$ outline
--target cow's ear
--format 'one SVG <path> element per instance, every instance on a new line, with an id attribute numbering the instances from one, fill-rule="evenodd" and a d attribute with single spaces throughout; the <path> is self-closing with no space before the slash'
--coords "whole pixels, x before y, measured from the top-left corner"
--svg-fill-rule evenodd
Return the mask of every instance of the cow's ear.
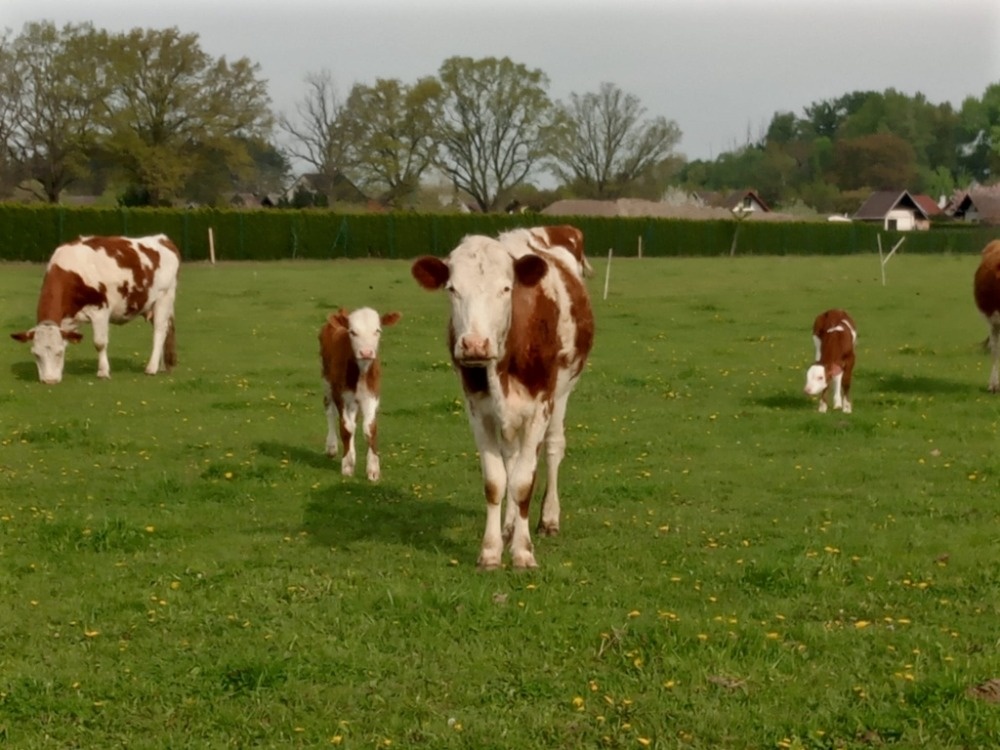
<path id="1" fill-rule="evenodd" d="M 61 334 L 64 340 L 73 343 L 80 343 L 83 339 L 83 335 L 76 331 L 61 330 Z"/>
<path id="2" fill-rule="evenodd" d="M 11 338 L 20 342 L 26 342 L 34 338 L 34 329 L 31 329 L 27 331 L 18 332 L 10 334 Z"/>
<path id="3" fill-rule="evenodd" d="M 349 328 L 349 312 L 346 308 L 340 307 L 336 313 L 332 315 L 331 321 L 345 328 Z"/>
<path id="4" fill-rule="evenodd" d="M 543 278 L 548 270 L 548 265 L 544 259 L 537 255 L 533 254 L 527 254 L 514 261 L 514 270 L 515 276 L 518 282 L 526 286 L 534 286 Z"/>
<path id="5" fill-rule="evenodd" d="M 448 267 L 441 259 L 431 256 L 423 256 L 416 260 L 411 267 L 411 274 L 421 286 L 429 290 L 436 290 L 442 288 L 448 281 L 450 274 Z"/>
<path id="6" fill-rule="evenodd" d="M 395 312 L 387 313 L 381 316 L 381 324 L 384 326 L 389 326 L 393 325 L 398 322 L 402 318 L 401 313 L 393 311 Z"/>

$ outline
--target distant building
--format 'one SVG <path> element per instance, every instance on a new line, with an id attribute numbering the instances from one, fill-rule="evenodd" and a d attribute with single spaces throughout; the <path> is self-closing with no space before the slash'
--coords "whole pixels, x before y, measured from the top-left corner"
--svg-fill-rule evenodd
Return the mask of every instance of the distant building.
<path id="1" fill-rule="evenodd" d="M 853 220 L 881 224 L 886 231 L 908 231 L 929 229 L 930 217 L 922 206 L 909 192 L 905 190 L 901 192 L 895 191 L 877 191 L 872 193 L 853 216 Z"/>

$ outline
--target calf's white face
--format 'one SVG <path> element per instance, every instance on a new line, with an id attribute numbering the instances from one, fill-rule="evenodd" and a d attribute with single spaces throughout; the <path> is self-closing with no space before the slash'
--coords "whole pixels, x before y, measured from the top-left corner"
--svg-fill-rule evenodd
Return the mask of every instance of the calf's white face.
<path id="1" fill-rule="evenodd" d="M 366 307 L 355 310 L 347 317 L 347 326 L 349 333 L 351 346 L 355 358 L 362 367 L 366 366 L 377 357 L 378 353 L 381 333 L 381 320 L 379 315 L 375 310 Z"/>
<path id="2" fill-rule="evenodd" d="M 807 369 L 806 382 L 804 390 L 807 395 L 814 396 L 820 395 L 827 389 L 828 383 L 824 366 L 820 364 L 814 364 Z"/>

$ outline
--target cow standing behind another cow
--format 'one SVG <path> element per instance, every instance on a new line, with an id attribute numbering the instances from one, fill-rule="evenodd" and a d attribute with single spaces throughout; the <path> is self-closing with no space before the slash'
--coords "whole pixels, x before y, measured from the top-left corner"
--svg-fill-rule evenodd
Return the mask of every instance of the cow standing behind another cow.
<path id="1" fill-rule="evenodd" d="M 813 326 L 813 339 L 816 351 L 815 363 L 808 369 L 805 388 L 805 394 L 819 397 L 819 412 L 824 413 L 828 410 L 827 393 L 832 387 L 832 409 L 842 409 L 845 414 L 851 413 L 850 390 L 855 359 L 855 344 L 857 336 L 857 328 L 851 316 L 845 310 L 831 309 L 822 313 L 815 318 Z"/>
<path id="2" fill-rule="evenodd" d="M 987 244 L 982 253 L 980 263 L 974 275 L 974 297 L 977 307 L 986 320 L 989 327 L 989 346 L 992 356 L 992 366 L 988 384 L 989 392 L 996 393 L 1000 388 L 1000 240 L 994 240 Z"/>
<path id="3" fill-rule="evenodd" d="M 363 307 L 350 312 L 343 308 L 329 315 L 319 334 L 320 350 L 324 392 L 324 405 L 328 426 L 326 454 L 335 458 L 338 452 L 338 431 L 343 445 L 341 471 L 343 475 L 353 476 L 356 463 L 355 434 L 359 410 L 368 446 L 366 461 L 367 479 L 377 481 L 381 477 L 377 441 L 377 416 L 380 395 L 381 367 L 378 355 L 382 326 L 393 326 L 402 316 L 396 312 L 380 315 L 370 307 Z"/>
<path id="4" fill-rule="evenodd" d="M 559 529 L 558 471 L 565 452 L 564 422 L 569 397 L 582 372 L 593 342 L 594 321 L 587 291 L 581 280 L 583 266 L 565 261 L 558 252 L 534 252 L 529 245 L 511 250 L 509 236 L 505 242 L 483 236 L 468 236 L 444 259 L 424 255 L 413 263 L 412 274 L 425 290 L 447 289 L 452 309 L 448 326 L 448 348 L 464 393 L 467 413 L 480 457 L 488 515 L 477 565 L 483 569 L 499 568 L 505 543 L 509 545 L 514 568 L 536 568 L 528 521 L 541 445 L 546 447 L 547 480 L 538 527 L 540 534 L 556 534 Z M 506 507 L 501 527 L 501 503 L 506 496 Z"/>
<path id="5" fill-rule="evenodd" d="M 83 337 L 76 329 L 78 323 L 88 321 L 92 324 L 94 345 L 98 353 L 98 378 L 110 378 L 110 366 L 107 351 L 110 323 L 123 324 L 142 314 L 153 326 L 153 348 L 145 372 L 152 375 L 163 369 L 170 370 L 176 363 L 174 308 L 180 259 L 180 251 L 165 234 L 138 238 L 85 236 L 56 248 L 47 266 L 37 306 L 36 325 L 29 330 L 11 334 L 14 339 L 23 342 L 31 341 L 40 381 L 47 384 L 60 383 L 63 373 L 67 342 L 79 343 Z"/>

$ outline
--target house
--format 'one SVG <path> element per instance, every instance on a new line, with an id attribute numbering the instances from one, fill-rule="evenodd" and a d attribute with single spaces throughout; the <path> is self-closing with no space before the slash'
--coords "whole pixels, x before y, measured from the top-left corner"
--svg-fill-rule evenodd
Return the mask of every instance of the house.
<path id="1" fill-rule="evenodd" d="M 354 183 L 337 169 L 333 174 L 321 173 L 305 173 L 299 176 L 287 190 L 284 197 L 292 205 L 302 202 L 304 197 L 309 205 L 317 206 L 322 205 L 332 205 L 336 203 L 348 203 L 367 204 L 369 199 Z"/>
<path id="2" fill-rule="evenodd" d="M 955 220 L 973 223 L 979 223 L 991 225 L 1000 225 L 1000 190 L 997 185 L 990 188 L 975 188 L 968 191 L 956 198 L 950 211 L 949 211 Z"/>
<path id="3" fill-rule="evenodd" d="M 923 207 L 909 192 L 905 190 L 901 192 L 895 191 L 877 191 L 872 193 L 853 216 L 854 220 L 881 224 L 886 231 L 929 230 L 930 218 Z"/>
<path id="4" fill-rule="evenodd" d="M 723 208 L 733 213 L 745 214 L 750 213 L 766 213 L 772 210 L 756 190 L 749 189 L 726 192 L 695 191 L 691 196 L 694 203 L 703 207 Z"/>

